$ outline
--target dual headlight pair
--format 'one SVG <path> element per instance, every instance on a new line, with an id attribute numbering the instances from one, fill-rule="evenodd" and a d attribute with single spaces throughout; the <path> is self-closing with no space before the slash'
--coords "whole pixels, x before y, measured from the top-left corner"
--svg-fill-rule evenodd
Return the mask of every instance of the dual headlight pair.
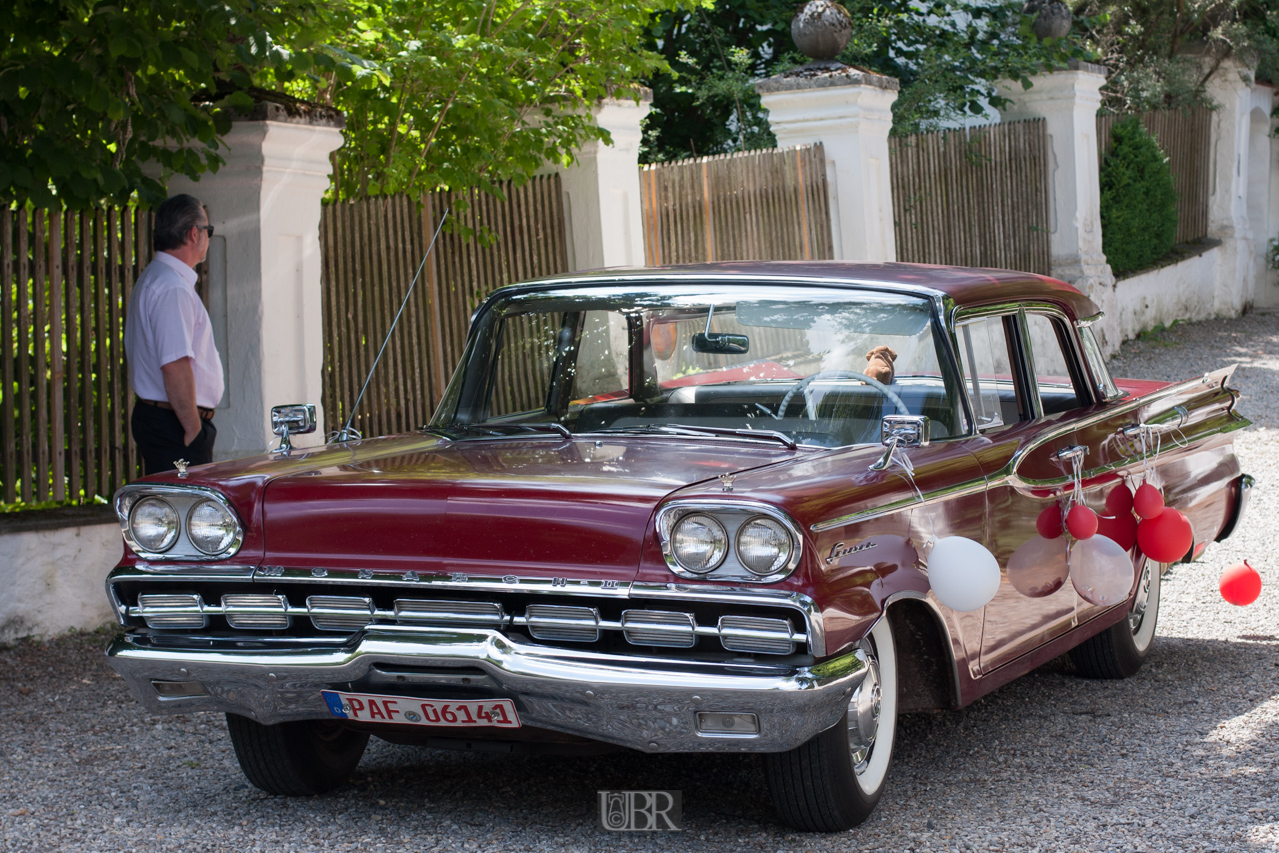
<path id="1" fill-rule="evenodd" d="M 238 519 L 221 495 L 205 489 L 184 489 L 177 487 L 150 488 L 140 485 L 121 489 L 117 494 L 115 504 L 126 542 L 141 556 L 163 559 L 218 559 L 230 556 L 238 549 L 243 537 L 243 531 Z"/>
<path id="2" fill-rule="evenodd" d="M 793 522 L 783 514 L 771 508 L 751 505 L 735 506 L 671 505 L 659 513 L 659 531 L 667 564 L 677 575 L 742 580 L 750 582 L 773 582 L 788 576 L 799 562 L 801 538 Z"/>

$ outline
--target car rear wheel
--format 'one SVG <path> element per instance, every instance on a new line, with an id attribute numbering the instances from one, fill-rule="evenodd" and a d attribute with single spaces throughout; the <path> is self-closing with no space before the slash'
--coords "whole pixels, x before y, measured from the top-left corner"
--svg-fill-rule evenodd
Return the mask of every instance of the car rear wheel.
<path id="1" fill-rule="evenodd" d="M 264 725 L 242 716 L 227 713 L 227 724 L 238 762 L 247 779 L 255 786 L 268 793 L 286 796 L 304 796 L 325 793 L 343 784 L 356 768 L 369 740 L 369 734 L 351 731 L 334 722 L 310 720 Z"/>
<path id="2" fill-rule="evenodd" d="M 850 698 L 849 706 L 840 722 L 791 751 L 764 756 L 766 775 L 776 809 L 783 822 L 803 831 L 832 832 L 850 829 L 868 818 L 882 795 L 893 753 L 897 712 L 897 662 L 890 624 L 886 616 L 877 623 L 861 646 L 867 656 L 869 672 Z"/>
<path id="3" fill-rule="evenodd" d="M 1087 678 L 1100 679 L 1118 679 L 1131 677 L 1139 671 L 1153 646 L 1159 608 L 1161 587 L 1161 565 L 1146 558 L 1134 598 L 1127 618 L 1071 650 L 1070 655 L 1079 674 Z"/>

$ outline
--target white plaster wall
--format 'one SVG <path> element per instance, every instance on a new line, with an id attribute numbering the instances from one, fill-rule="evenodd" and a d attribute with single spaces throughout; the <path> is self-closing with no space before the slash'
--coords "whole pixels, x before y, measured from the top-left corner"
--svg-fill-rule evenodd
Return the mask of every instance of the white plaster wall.
<path id="1" fill-rule="evenodd" d="M 113 619 L 104 585 L 105 578 L 124 552 L 119 523 L 109 522 L 85 526 L 0 534 L 0 644 L 26 636 L 46 637 L 73 629 L 94 629 Z"/>
<path id="2" fill-rule="evenodd" d="M 1216 315 L 1215 297 L 1222 264 L 1222 247 L 1214 247 L 1201 255 L 1184 260 L 1177 264 L 1138 274 L 1115 282 L 1115 290 L 1122 340 L 1130 339 L 1161 324 L 1167 326 L 1178 320 L 1187 321 L 1206 320 Z"/>

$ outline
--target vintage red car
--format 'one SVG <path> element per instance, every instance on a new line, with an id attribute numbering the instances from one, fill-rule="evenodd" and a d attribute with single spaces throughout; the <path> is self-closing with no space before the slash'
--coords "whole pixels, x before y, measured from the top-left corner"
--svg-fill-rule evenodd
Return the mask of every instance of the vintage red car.
<path id="1" fill-rule="evenodd" d="M 1068 650 L 1085 677 L 1130 677 L 1151 650 L 1160 597 L 1160 566 L 1127 541 L 1118 598 L 1093 604 L 1062 578 L 1020 592 L 1008 572 L 1035 539 L 1043 511 L 1085 505 L 1105 516 L 1110 493 L 1151 479 L 1193 528 L 1187 558 L 1236 528 L 1251 485 L 1232 452 L 1233 431 L 1245 426 L 1225 370 L 1172 384 L 1111 379 L 1090 325 L 1100 316 L 1094 303 L 1062 281 L 1009 271 L 825 262 L 726 264 L 583 273 L 500 288 L 477 309 L 463 358 L 430 425 L 408 434 L 338 442 L 154 476 L 121 489 L 114 498 L 127 547 L 106 585 L 124 631 L 109 647 L 109 660 L 149 712 L 224 711 L 239 763 L 252 784 L 279 795 L 320 794 L 345 782 L 372 736 L 444 748 L 760 752 L 781 820 L 802 830 L 835 831 L 861 823 L 875 806 L 888 776 L 899 714 L 961 707 Z M 998 563 L 997 585 L 979 606 L 948 607 L 929 578 L 934 544 L 959 537 Z M 1035 553 L 1062 562 L 1081 545 L 1065 536 Z M 279 411 L 280 423 L 309 429 L 305 406 Z"/>

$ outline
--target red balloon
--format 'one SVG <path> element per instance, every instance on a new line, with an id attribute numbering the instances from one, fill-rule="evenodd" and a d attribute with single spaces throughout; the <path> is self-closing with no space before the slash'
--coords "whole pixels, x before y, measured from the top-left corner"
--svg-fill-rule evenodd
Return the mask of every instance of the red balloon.
<path id="1" fill-rule="evenodd" d="M 1056 539 L 1061 536 L 1063 529 L 1063 520 L 1061 508 L 1058 504 L 1053 503 L 1041 511 L 1036 521 L 1036 526 L 1039 536 L 1048 540 Z"/>
<path id="2" fill-rule="evenodd" d="M 1219 585 L 1220 592 L 1227 602 L 1239 606 L 1245 606 L 1254 602 L 1260 595 L 1262 584 L 1260 574 L 1247 563 L 1246 559 L 1243 563 L 1230 566 L 1222 574 Z"/>
<path id="3" fill-rule="evenodd" d="M 1165 508 L 1163 495 L 1155 487 L 1148 483 L 1143 483 L 1138 489 L 1133 500 L 1133 508 L 1137 515 L 1144 519 L 1153 519 L 1159 516 Z"/>
<path id="4" fill-rule="evenodd" d="M 1184 515 L 1175 509 L 1168 507 L 1156 517 L 1141 521 L 1138 526 L 1137 541 L 1143 553 L 1151 559 L 1161 563 L 1171 563 L 1179 560 L 1187 554 L 1193 544 L 1193 531 L 1189 522 Z"/>
<path id="5" fill-rule="evenodd" d="M 1080 505 L 1076 505 L 1068 512 L 1066 524 L 1071 536 L 1078 540 L 1085 540 L 1096 534 L 1098 529 L 1098 518 L 1095 512 L 1087 507 Z"/>
<path id="6" fill-rule="evenodd" d="M 1112 516 L 1119 516 L 1131 513 L 1133 506 L 1133 494 L 1126 484 L 1121 482 L 1108 494 L 1105 500 L 1105 506 L 1108 513 Z"/>
<path id="7" fill-rule="evenodd" d="M 1138 523 L 1135 517 L 1129 511 L 1112 517 L 1098 516 L 1098 534 L 1105 536 L 1116 542 L 1126 551 L 1131 550 L 1137 541 Z"/>

